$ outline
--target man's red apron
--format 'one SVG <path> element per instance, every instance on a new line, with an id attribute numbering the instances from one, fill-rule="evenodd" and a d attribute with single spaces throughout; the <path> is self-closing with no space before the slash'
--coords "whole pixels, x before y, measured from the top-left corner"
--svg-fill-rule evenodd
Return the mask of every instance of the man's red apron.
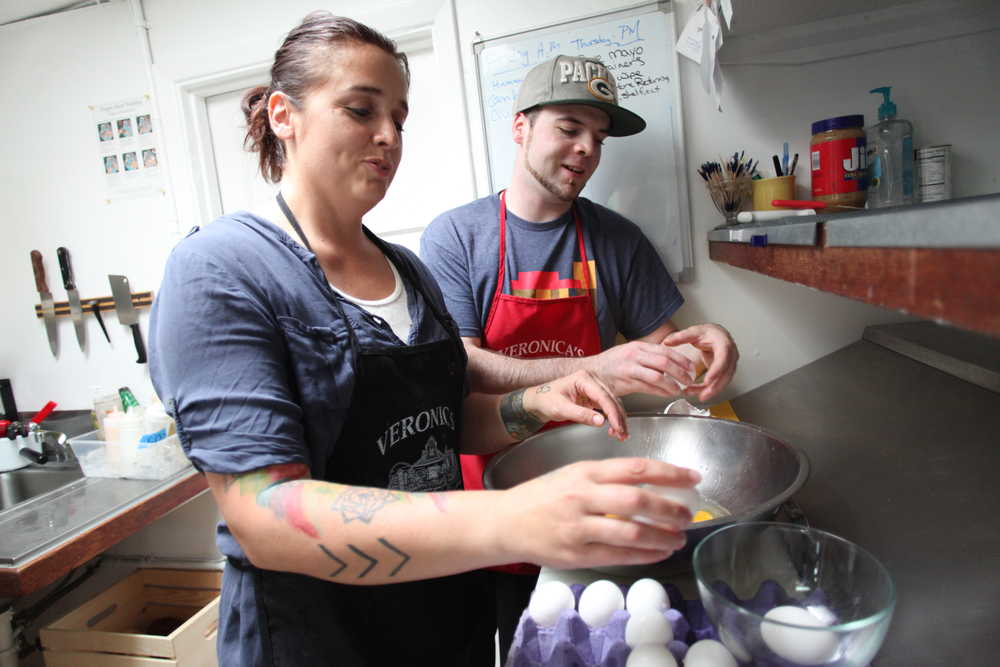
<path id="1" fill-rule="evenodd" d="M 539 299 L 503 294 L 505 270 L 506 214 L 505 192 L 500 193 L 499 232 L 499 264 L 497 285 L 482 336 L 482 344 L 485 349 L 505 352 L 509 357 L 532 358 L 567 356 L 591 356 L 601 352 L 601 344 L 595 309 L 589 290 L 597 287 L 591 281 L 580 216 L 575 203 L 572 208 L 583 274 L 584 295 L 550 299 Z M 483 472 L 491 456 L 461 455 L 461 461 L 465 490 L 482 489 Z M 537 567 L 523 564 L 514 564 L 490 569 L 519 573 L 537 573 Z"/>

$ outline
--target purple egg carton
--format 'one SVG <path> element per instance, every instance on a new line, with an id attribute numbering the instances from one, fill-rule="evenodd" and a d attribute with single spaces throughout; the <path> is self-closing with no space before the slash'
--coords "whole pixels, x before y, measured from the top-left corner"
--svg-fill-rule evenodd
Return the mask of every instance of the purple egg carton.
<path id="1" fill-rule="evenodd" d="M 522 614 L 504 667 L 624 667 L 631 650 L 625 642 L 625 627 L 630 616 L 625 610 L 615 612 L 606 626 L 591 629 L 574 609 L 563 611 L 554 627 L 540 627 L 530 616 L 526 608 Z M 692 643 L 703 639 L 720 639 L 699 600 L 684 600 L 679 590 L 672 584 L 665 584 L 671 607 L 663 612 L 673 629 L 674 639 L 666 645 L 680 665 Z M 765 581 L 752 599 L 741 601 L 725 583 L 717 582 L 715 588 L 720 594 L 762 615 L 774 607 L 789 604 L 826 604 L 825 596 L 820 592 L 813 592 L 805 600 L 795 601 L 774 581 Z M 752 664 L 762 667 L 797 667 L 793 664 L 774 655 L 773 659 L 757 659 Z M 578 603 L 585 586 L 573 583 L 570 587 Z"/>

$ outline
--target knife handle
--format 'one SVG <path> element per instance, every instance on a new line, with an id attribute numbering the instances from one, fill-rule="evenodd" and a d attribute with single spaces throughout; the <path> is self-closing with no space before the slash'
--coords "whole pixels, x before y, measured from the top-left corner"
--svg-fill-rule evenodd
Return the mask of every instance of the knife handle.
<path id="1" fill-rule="evenodd" d="M 63 281 L 64 287 L 67 291 L 75 289 L 73 274 L 70 262 L 69 252 L 64 246 L 57 248 L 57 255 Z"/>
<path id="2" fill-rule="evenodd" d="M 10 379 L 0 379 L 0 397 L 4 410 L 4 419 L 13 422 L 19 421 L 19 415 L 14 396 Z"/>
<path id="3" fill-rule="evenodd" d="M 37 250 L 32 250 L 30 254 L 32 263 L 37 292 L 50 292 L 47 285 L 44 266 L 41 253 Z"/>
<path id="4" fill-rule="evenodd" d="M 144 345 L 138 322 L 129 326 L 132 331 L 135 346 L 138 357 L 136 363 L 142 364 L 147 363 L 146 351 Z"/>

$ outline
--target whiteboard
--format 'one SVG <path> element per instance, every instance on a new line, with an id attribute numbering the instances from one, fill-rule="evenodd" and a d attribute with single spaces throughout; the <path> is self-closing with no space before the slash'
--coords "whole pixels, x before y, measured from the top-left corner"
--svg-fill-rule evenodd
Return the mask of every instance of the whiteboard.
<path id="1" fill-rule="evenodd" d="M 640 115 L 648 125 L 642 133 L 628 137 L 610 137 L 605 143 L 600 166 L 581 194 L 616 211 L 638 224 L 652 243 L 676 281 L 688 280 L 693 263 L 687 181 L 673 12 L 670 2 L 656 2 L 630 9 L 602 14 L 474 42 L 474 48 L 491 192 L 498 192 L 508 185 L 514 163 L 516 147 L 511 136 L 512 111 L 522 79 L 533 66 L 561 54 L 597 57 L 613 74 L 619 88 L 620 104 Z"/>

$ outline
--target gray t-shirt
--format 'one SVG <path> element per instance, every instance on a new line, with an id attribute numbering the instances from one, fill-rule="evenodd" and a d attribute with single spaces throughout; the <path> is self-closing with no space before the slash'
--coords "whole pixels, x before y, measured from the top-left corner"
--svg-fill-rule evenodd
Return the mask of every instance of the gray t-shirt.
<path id="1" fill-rule="evenodd" d="M 628 339 L 637 339 L 654 331 L 683 304 L 683 298 L 650 242 L 635 224 L 615 212 L 581 197 L 576 201 L 581 217 L 592 282 L 597 288 L 596 306 L 602 349 L 613 347 L 618 331 Z M 499 195 L 491 195 L 439 215 L 426 229 L 421 240 L 421 257 L 443 291 L 449 312 L 458 324 L 461 336 L 482 337 L 496 287 L 499 262 Z M 572 211 L 553 221 L 539 223 L 524 221 L 508 211 L 503 293 L 530 298 L 558 298 L 583 294 L 583 275 Z"/>

